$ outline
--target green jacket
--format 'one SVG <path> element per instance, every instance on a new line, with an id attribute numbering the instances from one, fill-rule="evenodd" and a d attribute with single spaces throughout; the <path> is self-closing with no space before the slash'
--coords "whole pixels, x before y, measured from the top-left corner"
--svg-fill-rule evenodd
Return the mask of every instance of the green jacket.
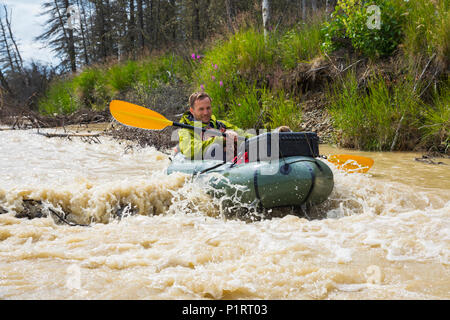
<path id="1" fill-rule="evenodd" d="M 224 137 L 220 136 L 213 137 L 203 141 L 200 135 L 192 130 L 183 128 L 178 131 L 179 139 L 179 150 L 187 159 L 201 159 L 205 151 L 211 145 L 215 143 L 222 145 L 224 142 Z M 208 126 L 219 130 L 223 128 L 235 131 L 240 136 L 247 138 L 254 136 L 252 134 L 246 133 L 241 129 L 226 121 L 222 120 L 218 121 L 214 115 L 211 116 L 210 124 L 206 124 L 196 120 L 194 118 L 190 111 L 184 113 L 179 122 L 193 126 L 197 126 L 200 127 L 200 122 L 202 127 L 206 127 Z"/>

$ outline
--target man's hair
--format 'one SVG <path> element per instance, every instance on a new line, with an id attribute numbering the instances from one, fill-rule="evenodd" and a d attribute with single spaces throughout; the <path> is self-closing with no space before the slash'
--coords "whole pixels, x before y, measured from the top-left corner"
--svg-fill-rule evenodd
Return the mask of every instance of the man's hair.
<path id="1" fill-rule="evenodd" d="M 197 100 L 201 100 L 205 98 L 209 98 L 211 102 L 212 100 L 211 98 L 207 93 L 203 92 L 196 92 L 192 94 L 191 95 L 189 98 L 189 106 L 192 108 L 194 108 L 194 105 Z"/>

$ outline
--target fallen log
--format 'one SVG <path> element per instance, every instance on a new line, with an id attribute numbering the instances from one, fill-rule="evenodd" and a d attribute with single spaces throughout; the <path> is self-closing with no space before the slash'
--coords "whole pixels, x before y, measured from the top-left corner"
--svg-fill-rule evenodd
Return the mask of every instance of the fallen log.
<path id="1" fill-rule="evenodd" d="M 37 132 L 37 134 L 39 134 L 49 138 L 54 137 L 84 137 L 84 138 L 88 137 L 92 138 L 95 137 L 99 137 L 100 135 L 99 133 L 95 134 L 88 134 L 70 133 L 49 133 Z"/>

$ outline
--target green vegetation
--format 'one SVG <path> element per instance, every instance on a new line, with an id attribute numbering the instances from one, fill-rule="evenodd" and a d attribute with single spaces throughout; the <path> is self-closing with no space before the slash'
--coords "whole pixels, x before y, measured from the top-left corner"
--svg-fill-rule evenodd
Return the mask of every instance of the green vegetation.
<path id="1" fill-rule="evenodd" d="M 186 58 L 170 54 L 156 57 L 151 57 L 138 61 L 128 61 L 107 66 L 97 66 L 89 67 L 78 74 L 69 79 L 62 79 L 55 81 L 44 98 L 39 101 L 39 108 L 40 112 L 45 114 L 64 113 L 70 113 L 80 108 L 87 108 L 95 110 L 103 110 L 109 103 L 112 99 L 123 97 L 127 92 L 134 91 L 139 94 L 143 94 L 142 89 L 150 90 L 167 84 L 188 79 L 190 76 L 192 66 L 188 63 Z"/>
<path id="2" fill-rule="evenodd" d="M 320 28 L 321 22 L 316 21 L 310 25 L 300 25 L 285 32 L 274 33 L 269 39 L 264 39 L 264 35 L 253 27 L 238 32 L 226 40 L 222 40 L 205 53 L 204 58 L 197 62 L 196 71 L 192 74 L 196 89 L 204 89 L 213 99 L 213 108 L 215 113 L 222 117 L 227 117 L 244 128 L 274 128 L 288 122 L 294 130 L 299 129 L 301 122 L 301 112 L 298 107 L 299 101 L 298 97 L 286 95 L 282 89 L 274 89 L 270 80 L 274 73 L 279 69 L 288 71 L 294 69 L 300 61 L 310 60 L 320 54 Z"/>
<path id="3" fill-rule="evenodd" d="M 40 102 L 40 110 L 44 113 L 69 113 L 81 107 L 103 110 L 111 99 L 129 97 L 131 92 L 137 103 L 144 104 L 149 95 L 179 83 L 186 84 L 188 91 L 206 90 L 213 98 L 213 111 L 220 118 L 225 118 L 243 128 L 262 128 L 271 129 L 286 124 L 296 131 L 301 127 L 303 106 L 306 100 L 303 88 L 321 93 L 336 130 L 335 140 L 339 145 L 367 150 L 410 150 L 418 146 L 448 151 L 450 143 L 450 130 L 449 91 L 448 80 L 442 76 L 448 67 L 450 29 L 449 0 L 428 1 L 376 0 L 370 2 L 354 0 L 340 0 L 330 18 L 320 14 L 309 23 L 300 23 L 285 30 L 273 31 L 266 40 L 259 26 L 248 26 L 215 41 L 204 50 L 185 52 L 181 55 L 169 54 L 154 56 L 141 60 L 87 68 L 73 78 L 55 83 Z M 305 65 L 312 69 L 316 61 L 323 62 L 319 69 L 330 69 L 318 88 L 302 83 L 307 77 L 299 77 L 299 73 L 309 72 Z M 367 22 L 377 25 L 369 6 L 375 4 L 381 9 L 381 25 L 369 29 Z M 345 73 L 341 68 L 336 77 L 333 55 L 346 61 Z"/>
<path id="4" fill-rule="evenodd" d="M 324 17 L 320 16 L 312 21 L 308 24 L 301 24 L 292 29 L 288 30 L 281 38 L 277 47 L 279 51 L 281 63 L 284 69 L 292 69 L 296 67 L 299 62 L 307 62 L 314 58 L 320 54 L 320 47 L 322 39 L 321 30 Z"/>
<path id="5" fill-rule="evenodd" d="M 401 8 L 395 5 L 395 1 L 387 0 L 374 0 L 370 1 L 352 0 L 338 0 L 337 5 L 330 21 L 325 23 L 322 30 L 324 38 L 322 47 L 325 51 L 329 52 L 334 50 L 349 43 L 356 50 L 369 57 L 377 57 L 390 55 L 396 49 L 402 38 L 402 32 L 401 23 L 403 19 Z"/>
<path id="6" fill-rule="evenodd" d="M 426 110 L 423 125 L 419 129 L 423 132 L 422 140 L 425 144 L 435 146 L 445 146 L 445 152 L 449 152 L 450 144 L 450 85 L 448 82 L 441 94 L 435 94 L 434 101 L 434 106 Z"/>
<path id="7" fill-rule="evenodd" d="M 425 56 L 430 57 L 435 53 L 440 61 L 444 63 L 447 59 L 447 65 L 450 54 L 450 0 L 444 0 L 429 1 L 423 0 L 418 0 L 416 1 L 403 2 L 405 18 L 402 27 L 403 31 L 405 35 L 402 44 L 405 55 L 409 58 L 412 63 L 419 58 Z"/>
<path id="8" fill-rule="evenodd" d="M 330 98 L 331 103 L 329 109 L 334 121 L 334 125 L 340 132 L 340 138 L 357 148 L 368 150 L 389 150 L 396 139 L 402 143 L 418 143 L 414 139 L 414 132 L 417 128 L 423 107 L 420 100 L 414 92 L 412 80 L 405 80 L 390 89 L 383 78 L 375 78 L 368 83 L 367 91 L 358 89 L 358 82 L 354 74 L 350 73 L 342 82 L 337 84 L 331 91 Z M 403 145 L 399 149 L 405 149 Z M 414 147 L 410 144 L 409 148 Z"/>
<path id="9" fill-rule="evenodd" d="M 47 93 L 47 98 L 40 101 L 39 107 L 40 111 L 50 115 L 59 114 L 68 114 L 73 112 L 77 110 L 80 106 L 80 102 L 74 94 L 75 90 L 73 83 L 64 81 L 60 81 L 54 83 L 50 88 Z"/>

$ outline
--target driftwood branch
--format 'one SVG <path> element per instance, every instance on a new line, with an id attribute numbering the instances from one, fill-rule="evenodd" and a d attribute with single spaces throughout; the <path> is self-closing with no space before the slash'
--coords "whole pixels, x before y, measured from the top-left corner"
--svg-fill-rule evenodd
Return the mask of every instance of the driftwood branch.
<path id="1" fill-rule="evenodd" d="M 58 137 L 61 138 L 66 138 L 70 140 L 72 139 L 70 138 L 76 137 L 80 138 L 82 141 L 90 143 L 92 142 L 97 143 L 102 143 L 99 139 L 100 133 L 94 134 L 90 134 L 70 133 L 47 133 L 39 132 L 38 130 L 37 134 L 42 135 L 48 138 Z"/>
<path id="2" fill-rule="evenodd" d="M 87 134 L 69 133 L 49 133 L 37 132 L 37 134 L 39 134 L 49 138 L 54 137 L 98 137 L 101 135 L 99 134 Z"/>

